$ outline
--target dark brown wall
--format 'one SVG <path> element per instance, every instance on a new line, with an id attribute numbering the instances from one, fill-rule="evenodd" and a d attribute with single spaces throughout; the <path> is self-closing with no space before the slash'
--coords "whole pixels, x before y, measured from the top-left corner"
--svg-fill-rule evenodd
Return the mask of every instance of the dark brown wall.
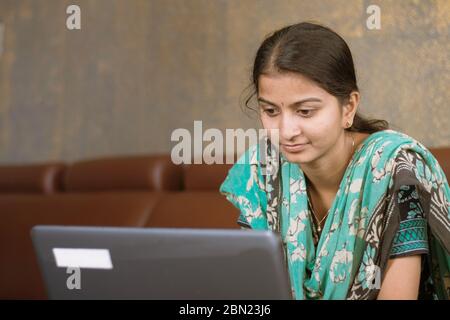
<path id="1" fill-rule="evenodd" d="M 387 119 L 397 128 L 431 146 L 448 145 L 450 141 L 450 92 L 449 88 L 450 66 L 449 52 L 450 0 L 412 1 L 408 0 L 376 1 L 382 11 L 382 30 L 371 31 L 366 28 L 366 7 L 374 1 L 352 0 L 321 1 L 205 0 L 91 0 L 87 1 L 39 0 L 0 0 L 0 18 L 5 28 L 3 53 L 0 57 L 0 162 L 27 162 L 60 159 L 69 161 L 87 157 L 115 154 L 169 152 L 171 147 L 170 136 L 173 129 L 182 127 L 192 130 L 194 120 L 203 120 L 203 128 L 249 128 L 258 126 L 257 120 L 245 117 L 238 106 L 239 98 L 249 79 L 252 59 L 262 38 L 276 28 L 299 21 L 313 19 L 332 27 L 348 41 L 355 59 L 362 95 L 361 111 L 369 116 Z M 66 28 L 66 6 L 77 3 L 81 8 L 82 30 L 70 31 Z"/>

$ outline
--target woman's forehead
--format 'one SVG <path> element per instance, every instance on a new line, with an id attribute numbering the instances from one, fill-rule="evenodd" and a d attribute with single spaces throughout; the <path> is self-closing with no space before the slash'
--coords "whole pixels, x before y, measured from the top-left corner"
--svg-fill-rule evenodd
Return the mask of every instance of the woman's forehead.
<path id="1" fill-rule="evenodd" d="M 258 90 L 258 96 L 275 103 L 289 104 L 300 100 L 313 97 L 317 97 L 323 100 L 327 99 L 329 94 L 313 81 L 299 74 L 292 74 L 261 75 L 258 80 L 259 81 Z M 277 100 L 279 101 L 272 101 Z"/>

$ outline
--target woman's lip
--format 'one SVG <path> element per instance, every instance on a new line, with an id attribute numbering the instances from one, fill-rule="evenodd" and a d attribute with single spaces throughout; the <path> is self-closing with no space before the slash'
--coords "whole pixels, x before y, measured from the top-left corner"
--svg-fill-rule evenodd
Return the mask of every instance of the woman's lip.
<path id="1" fill-rule="evenodd" d="M 282 144 L 285 146 L 289 147 L 293 147 L 301 145 L 304 145 L 308 143 L 301 143 L 299 144 L 292 144 L 294 145 Z"/>
<path id="2" fill-rule="evenodd" d="M 304 143 L 306 144 L 302 144 L 290 145 L 282 144 L 283 148 L 284 149 L 289 152 L 297 152 L 301 151 L 306 148 L 309 143 Z"/>

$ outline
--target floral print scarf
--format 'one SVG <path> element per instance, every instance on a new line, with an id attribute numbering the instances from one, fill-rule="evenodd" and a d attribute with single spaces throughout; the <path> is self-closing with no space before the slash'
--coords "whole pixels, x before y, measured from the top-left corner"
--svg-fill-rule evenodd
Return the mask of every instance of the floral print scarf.
<path id="1" fill-rule="evenodd" d="M 305 176 L 299 165 L 288 162 L 281 153 L 275 152 L 268 138 L 247 150 L 230 170 L 219 190 L 241 211 L 240 219 L 256 230 L 271 230 L 280 234 L 283 244 L 294 299 L 375 299 L 379 292 L 379 284 L 383 278 L 395 234 L 399 227 L 399 216 L 398 207 L 393 205 L 402 186 L 415 185 L 419 199 L 424 209 L 429 231 L 428 235 L 433 286 L 433 299 L 447 299 L 450 286 L 450 188 L 444 172 L 435 158 L 421 143 L 403 133 L 392 130 L 385 130 L 370 134 L 356 150 L 344 174 L 317 245 L 314 242 L 313 226 L 308 205 Z M 421 161 L 416 163 L 409 157 L 397 157 L 402 150 L 414 153 Z"/>

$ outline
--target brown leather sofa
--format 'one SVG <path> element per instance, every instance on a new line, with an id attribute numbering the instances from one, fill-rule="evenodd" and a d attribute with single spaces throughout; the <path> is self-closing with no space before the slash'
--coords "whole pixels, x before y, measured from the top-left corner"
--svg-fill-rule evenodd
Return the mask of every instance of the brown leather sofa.
<path id="1" fill-rule="evenodd" d="M 0 299 L 45 299 L 46 295 L 31 242 L 30 230 L 33 226 L 43 224 L 52 225 L 105 226 L 141 227 L 234 228 L 238 228 L 235 221 L 239 212 L 217 192 L 221 182 L 226 177 L 229 165 L 215 165 L 175 166 L 167 155 L 151 156 L 123 157 L 82 161 L 69 165 L 59 163 L 13 166 L 0 166 Z"/>
<path id="2" fill-rule="evenodd" d="M 30 229 L 36 225 L 118 226 L 133 227 L 239 228 L 236 222 L 239 212 L 218 191 L 220 184 L 224 180 L 231 165 L 174 165 L 167 154 L 152 156 L 129 156 L 82 161 L 71 164 L 53 163 L 30 165 L 0 166 L 0 299 L 45 299 L 46 295 L 31 242 Z M 450 147 L 430 149 L 436 157 L 450 180 Z"/>

